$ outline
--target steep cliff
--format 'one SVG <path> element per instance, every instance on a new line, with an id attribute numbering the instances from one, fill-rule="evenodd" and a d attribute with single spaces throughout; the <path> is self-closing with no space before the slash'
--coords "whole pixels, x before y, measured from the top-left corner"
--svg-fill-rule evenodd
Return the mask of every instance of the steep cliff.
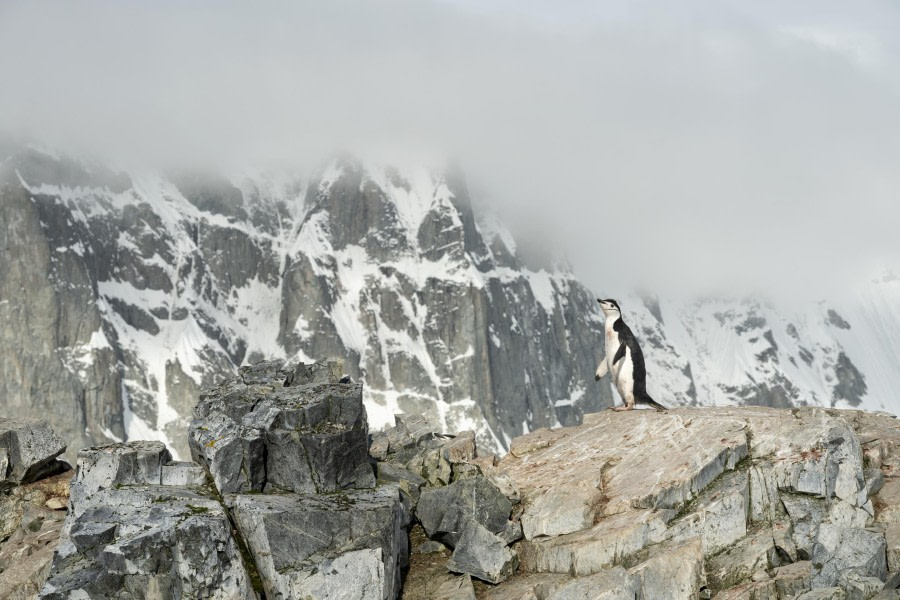
<path id="1" fill-rule="evenodd" d="M 73 448 L 122 439 L 161 439 L 185 457 L 184 433 L 197 393 L 241 364 L 267 358 L 303 360 L 322 355 L 345 356 L 348 374 L 365 382 L 369 422 L 376 428 L 391 422 L 395 411 L 424 413 L 446 430 L 477 428 L 482 446 L 501 448 L 514 436 L 536 427 L 578 423 L 581 414 L 610 404 L 610 389 L 593 383 L 600 326 L 590 293 L 568 272 L 529 268 L 519 257 L 508 232 L 478 225 L 460 174 L 442 174 L 418 168 L 404 171 L 347 160 L 336 161 L 311 181 L 262 174 L 228 180 L 214 175 L 122 173 L 25 148 L 0 163 L 0 243 L 4 267 L 0 273 L 1 392 L 12 415 L 48 417 Z"/>

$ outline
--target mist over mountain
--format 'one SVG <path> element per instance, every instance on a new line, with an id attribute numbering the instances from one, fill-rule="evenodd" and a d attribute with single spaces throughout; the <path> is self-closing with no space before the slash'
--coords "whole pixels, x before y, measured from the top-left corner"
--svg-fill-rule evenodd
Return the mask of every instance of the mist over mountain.
<path id="1" fill-rule="evenodd" d="M 208 172 L 123 172 L 24 146 L 0 162 L 0 246 L 4 268 L 0 274 L 0 333 L 3 337 L 1 391 L 8 409 L 17 415 L 49 417 L 55 429 L 73 440 L 70 448 L 123 439 L 162 439 L 184 455 L 179 443 L 201 389 L 234 372 L 235 367 L 269 357 L 308 362 L 324 356 L 343 356 L 352 379 L 364 381 L 369 423 L 376 429 L 391 423 L 395 412 L 423 413 L 444 430 L 476 429 L 481 447 L 503 452 L 512 437 L 536 428 L 579 423 L 582 415 L 613 405 L 609 381 L 594 382 L 593 374 L 602 353 L 602 318 L 593 293 L 559 261 L 530 259 L 498 220 L 475 210 L 460 169 L 400 168 L 347 158 L 333 160 L 314 173 L 226 177 Z M 900 412 L 895 392 L 900 382 L 900 279 L 888 276 L 871 283 L 856 301 L 779 305 L 748 297 L 689 299 L 620 295 L 625 318 L 641 341 L 647 359 L 649 393 L 666 405 L 838 406 Z"/>

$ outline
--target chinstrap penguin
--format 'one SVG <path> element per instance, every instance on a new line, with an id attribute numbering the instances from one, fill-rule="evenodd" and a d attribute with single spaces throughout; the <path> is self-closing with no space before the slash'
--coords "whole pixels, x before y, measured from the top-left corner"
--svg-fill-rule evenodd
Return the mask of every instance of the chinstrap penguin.
<path id="1" fill-rule="evenodd" d="M 611 408 L 616 411 L 633 410 L 636 403 L 652 406 L 658 411 L 668 410 L 649 396 L 646 390 L 646 371 L 643 355 L 637 340 L 631 330 L 623 321 L 618 303 L 612 299 L 597 299 L 605 316 L 605 357 L 601 360 L 594 378 L 599 381 L 609 370 L 616 388 L 623 400 L 624 406 Z"/>

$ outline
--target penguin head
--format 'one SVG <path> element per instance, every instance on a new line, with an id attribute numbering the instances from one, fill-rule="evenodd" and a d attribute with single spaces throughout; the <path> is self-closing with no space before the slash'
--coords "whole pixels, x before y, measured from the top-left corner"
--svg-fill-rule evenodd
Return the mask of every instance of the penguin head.
<path id="1" fill-rule="evenodd" d="M 603 312 L 606 316 L 621 316 L 621 312 L 618 303 L 613 299 L 596 299 L 600 305 Z"/>

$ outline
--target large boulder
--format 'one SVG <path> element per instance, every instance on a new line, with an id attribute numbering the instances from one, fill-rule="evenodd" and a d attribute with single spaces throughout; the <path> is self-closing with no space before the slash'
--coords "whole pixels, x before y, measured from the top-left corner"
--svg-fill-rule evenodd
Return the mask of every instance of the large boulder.
<path id="1" fill-rule="evenodd" d="M 195 418 L 189 429 L 191 453 L 195 461 L 206 467 L 220 492 L 224 494 L 256 492 L 289 491 L 306 494 L 334 492 L 352 488 L 370 488 L 375 486 L 375 474 L 368 461 L 366 412 L 363 406 L 361 384 L 341 383 L 340 370 L 333 362 L 321 364 L 319 368 L 302 364 L 292 370 L 280 361 L 271 361 L 240 369 L 239 376 L 203 392 L 194 411 Z"/>
<path id="2" fill-rule="evenodd" d="M 255 598 L 249 570 L 231 533 L 231 523 L 224 509 L 210 489 L 197 485 L 163 485 L 172 469 L 169 452 L 162 443 L 138 441 L 86 449 L 79 452 L 77 473 L 72 483 L 70 509 L 48 579 L 41 592 L 41 599 L 88 598 L 130 598 L 147 599 L 164 597 Z M 183 465 L 173 469 L 197 472 L 198 465 Z M 180 483 L 185 477 L 173 478 Z"/>
<path id="3" fill-rule="evenodd" d="M 509 454 L 486 472 L 507 477 L 523 498 L 519 508 L 525 539 L 514 546 L 525 572 L 568 574 L 582 579 L 638 564 L 658 565 L 642 594 L 669 594 L 683 588 L 685 598 L 704 590 L 724 598 L 785 597 L 838 586 L 850 596 L 870 589 L 887 575 L 886 547 L 889 561 L 895 558 L 897 511 L 892 477 L 900 472 L 900 432 L 893 417 L 838 410 L 745 408 L 674 409 L 662 414 L 648 411 L 586 415 L 582 426 L 539 430 L 513 440 Z M 673 544 L 686 549 L 684 566 L 669 571 L 649 559 Z M 677 585 L 679 575 L 696 573 Z M 550 597 L 535 588 L 536 597 Z"/>
<path id="4" fill-rule="evenodd" d="M 392 600 L 400 593 L 402 572 L 408 562 L 408 540 L 409 508 L 397 485 L 387 484 L 374 489 L 351 490 L 332 494 L 244 494 L 225 497 L 232 510 L 236 525 L 244 538 L 259 570 L 267 598 L 337 598 L 351 600 Z"/>
<path id="5" fill-rule="evenodd" d="M 32 482 L 62 469 L 55 459 L 66 450 L 66 446 L 45 421 L 37 419 L 13 419 L 0 417 L 0 491 L 22 484 Z"/>
<path id="6" fill-rule="evenodd" d="M 90 504 L 83 507 L 78 516 L 70 515 L 54 560 L 49 579 L 41 591 L 41 598 L 48 600 L 79 598 L 153 599 L 167 597 L 226 599 L 256 597 L 247 568 L 242 559 L 238 545 L 231 535 L 231 524 L 222 506 L 214 499 L 188 488 L 153 485 L 133 485 L 99 490 L 90 497 Z"/>

